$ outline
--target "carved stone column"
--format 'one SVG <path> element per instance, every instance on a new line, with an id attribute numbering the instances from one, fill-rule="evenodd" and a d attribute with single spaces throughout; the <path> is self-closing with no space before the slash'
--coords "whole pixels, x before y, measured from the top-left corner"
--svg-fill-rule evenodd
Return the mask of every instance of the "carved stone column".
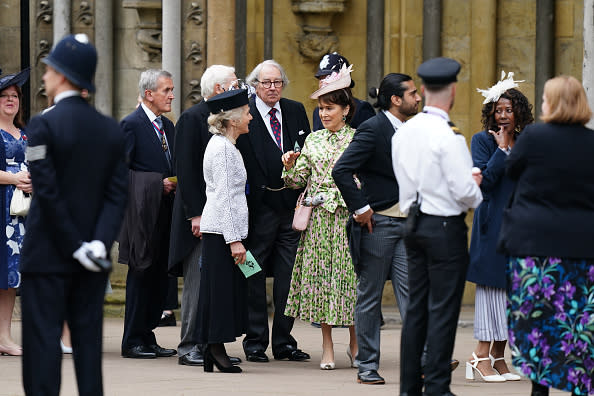
<path id="1" fill-rule="evenodd" d="M 113 116 L 113 58 L 114 49 L 113 42 L 113 0 L 101 0 L 96 3 L 96 17 L 95 44 L 98 55 L 98 63 L 95 78 L 96 93 L 95 94 L 95 106 L 101 112 L 107 115 Z M 88 10 L 83 13 L 80 13 L 77 19 L 88 20 L 93 17 L 87 13 Z"/>
<path id="2" fill-rule="evenodd" d="M 181 0 L 168 0 L 163 2 L 163 12 L 162 16 L 163 22 L 163 45 L 162 68 L 172 73 L 175 92 L 177 93 L 180 88 L 181 78 L 181 26 L 180 22 L 181 14 Z M 176 95 L 175 99 L 172 103 L 172 112 L 175 118 L 179 117 L 181 112 L 181 95 Z"/>
<path id="3" fill-rule="evenodd" d="M 318 61 L 324 54 L 338 50 L 339 46 L 339 41 L 331 26 L 333 16 L 344 12 L 346 0 L 292 0 L 292 11 L 296 14 L 301 15 L 303 22 L 301 26 L 303 33 L 298 36 L 299 50 L 302 55 L 313 60 Z"/>
<path id="4" fill-rule="evenodd" d="M 54 3 L 53 14 L 54 26 L 53 39 L 54 43 L 58 42 L 66 35 L 70 34 L 71 30 L 71 5 L 69 0 L 55 0 Z"/>
<path id="5" fill-rule="evenodd" d="M 45 66 L 40 60 L 49 54 L 53 44 L 53 3 L 49 0 L 37 0 L 31 6 L 29 10 L 30 16 L 30 43 L 31 65 L 30 83 L 31 91 L 31 115 L 35 114 L 47 107 L 47 97 L 42 80 L 42 76 L 45 70 Z"/>
<path id="6" fill-rule="evenodd" d="M 214 64 L 234 65 L 235 57 L 235 0 L 207 0 L 207 27 L 208 31 L 207 40 L 207 66 Z"/>
<path id="7" fill-rule="evenodd" d="M 136 42 L 144 52 L 144 60 L 152 62 L 160 62 L 162 49 L 162 32 L 161 27 L 162 25 L 161 0 L 123 0 L 122 5 L 125 8 L 129 8 L 136 9 L 139 17 L 138 29 L 136 33 Z"/>
<path id="8" fill-rule="evenodd" d="M 202 99 L 200 88 L 200 79 L 206 67 L 204 56 L 204 50 L 206 47 L 206 33 L 207 33 L 205 12 L 206 0 L 183 0 L 182 9 L 182 77 L 181 86 L 176 88 L 178 100 L 182 106 L 182 111 L 197 103 Z"/>

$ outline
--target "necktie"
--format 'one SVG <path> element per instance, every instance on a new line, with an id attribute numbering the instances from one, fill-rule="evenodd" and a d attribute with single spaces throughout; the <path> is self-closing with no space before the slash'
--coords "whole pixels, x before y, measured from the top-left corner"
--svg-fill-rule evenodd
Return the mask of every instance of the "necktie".
<path id="1" fill-rule="evenodd" d="M 281 126 L 279 121 L 275 114 L 277 110 L 276 108 L 272 108 L 269 112 L 270 116 L 270 122 L 271 128 L 277 145 L 282 151 L 281 138 Z"/>
<path id="2" fill-rule="evenodd" d="M 160 115 L 154 120 L 154 122 L 158 129 L 159 134 L 161 141 L 162 147 L 168 161 L 169 163 L 171 160 L 171 156 L 169 151 L 163 128 L 163 123 Z"/>

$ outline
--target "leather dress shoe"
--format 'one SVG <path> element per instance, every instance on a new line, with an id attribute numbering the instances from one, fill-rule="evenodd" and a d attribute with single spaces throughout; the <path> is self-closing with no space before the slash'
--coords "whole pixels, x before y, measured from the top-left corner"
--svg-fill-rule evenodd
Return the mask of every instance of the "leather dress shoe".
<path id="1" fill-rule="evenodd" d="M 275 360 L 280 360 L 287 359 L 291 361 L 302 361 L 310 359 L 310 355 L 307 353 L 299 349 L 286 349 L 282 351 L 275 354 L 274 355 Z"/>
<path id="2" fill-rule="evenodd" d="M 146 346 L 142 345 L 138 345 L 133 347 L 126 350 L 122 350 L 122 357 L 126 358 L 145 359 L 152 359 L 157 357 L 157 354 L 151 349 Z"/>
<path id="3" fill-rule="evenodd" d="M 359 372 L 357 375 L 357 382 L 361 384 L 376 385 L 381 385 L 385 384 L 385 379 L 379 375 L 377 371 L 375 370 L 368 370 L 363 372 Z"/>
<path id="4" fill-rule="evenodd" d="M 158 326 L 159 327 L 176 326 L 176 318 L 174 313 L 163 313 L 160 319 Z"/>
<path id="5" fill-rule="evenodd" d="M 203 354 L 201 352 L 193 350 L 186 354 L 178 358 L 178 365 L 199 366 L 203 366 L 204 362 Z"/>
<path id="6" fill-rule="evenodd" d="M 242 362 L 241 358 L 237 357 L 229 356 L 230 362 L 234 365 L 238 365 L 242 363 Z"/>
<path id="7" fill-rule="evenodd" d="M 246 352 L 246 357 L 247 361 L 254 362 L 264 363 L 265 362 L 269 362 L 269 359 L 267 355 L 262 351 L 257 350 L 259 351 L 254 351 L 247 353 Z M 232 362 L 233 364 L 233 360 L 231 360 Z"/>
<path id="8" fill-rule="evenodd" d="M 178 352 L 174 349 L 170 349 L 164 348 L 156 344 L 153 344 L 148 346 L 149 349 L 153 351 L 156 355 L 158 357 L 170 357 L 176 354 Z"/>

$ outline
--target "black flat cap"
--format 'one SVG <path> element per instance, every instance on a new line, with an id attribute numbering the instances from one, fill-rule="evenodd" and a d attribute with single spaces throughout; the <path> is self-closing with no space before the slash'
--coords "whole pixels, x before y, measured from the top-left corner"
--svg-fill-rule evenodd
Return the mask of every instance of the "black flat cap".
<path id="1" fill-rule="evenodd" d="M 444 57 L 438 57 L 426 61 L 419 66 L 417 73 L 422 79 L 424 84 L 429 85 L 445 85 L 457 81 L 457 75 L 459 72 L 461 67 L 460 63 L 453 59 Z"/>
<path id="2" fill-rule="evenodd" d="M 246 89 L 237 89 L 235 90 L 230 90 L 214 96 L 207 100 L 207 105 L 211 113 L 215 114 L 221 112 L 226 111 L 246 105 L 250 102 L 249 101 Z"/>

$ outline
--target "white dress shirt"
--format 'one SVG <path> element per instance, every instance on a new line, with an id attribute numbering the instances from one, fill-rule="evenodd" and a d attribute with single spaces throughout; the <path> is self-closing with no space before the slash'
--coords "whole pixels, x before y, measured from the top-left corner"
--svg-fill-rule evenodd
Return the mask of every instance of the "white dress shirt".
<path id="1" fill-rule="evenodd" d="M 421 211 L 426 214 L 438 216 L 454 216 L 465 212 L 470 208 L 475 208 L 482 202 L 482 194 L 472 175 L 473 163 L 464 136 L 455 133 L 448 124 L 449 116 L 445 111 L 431 106 L 426 106 L 423 113 L 419 113 L 400 127 L 392 139 L 392 157 L 394 170 L 399 186 L 400 209 L 407 214 L 410 206 L 415 201 L 418 191 L 421 203 Z"/>
<path id="2" fill-rule="evenodd" d="M 257 108 L 266 126 L 270 136 L 274 143 L 277 144 L 276 139 L 272 130 L 270 123 L 270 116 L 269 111 L 273 108 L 264 103 L 256 94 L 255 103 Z M 282 130 L 282 115 L 279 101 L 273 107 L 277 110 L 275 114 L 281 126 L 281 150 L 283 146 L 284 140 Z"/>
<path id="3" fill-rule="evenodd" d="M 155 121 L 157 117 L 145 104 L 141 102 L 141 106 L 147 116 L 152 124 L 154 125 Z M 167 137 L 165 133 L 164 132 L 164 126 L 163 129 L 163 133 L 161 136 L 161 132 L 156 130 L 154 127 L 153 128 L 160 142 L 162 138 L 162 135 L 165 139 L 168 148 L 170 146 L 169 145 Z"/>

